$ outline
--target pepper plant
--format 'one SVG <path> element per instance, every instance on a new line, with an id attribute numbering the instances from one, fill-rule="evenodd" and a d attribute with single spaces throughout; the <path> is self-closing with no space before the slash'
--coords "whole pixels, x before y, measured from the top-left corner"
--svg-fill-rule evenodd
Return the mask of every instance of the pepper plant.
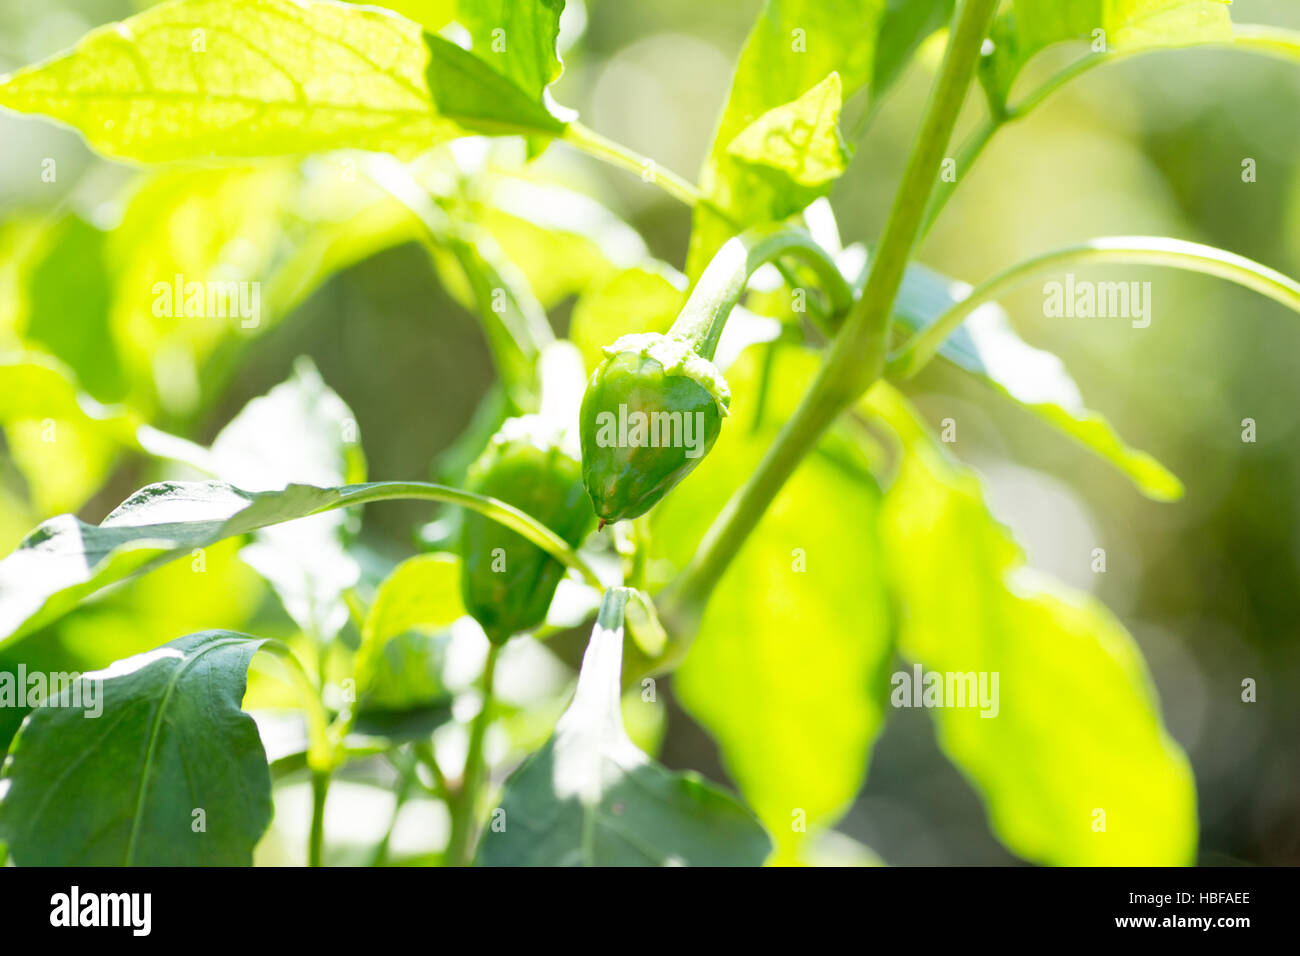
<path id="1" fill-rule="evenodd" d="M 498 865 L 807 863 L 858 791 L 889 711 L 892 665 L 1000 677 L 997 714 L 956 707 L 933 711 L 939 745 L 984 802 L 991 831 L 1014 855 L 1039 864 L 1186 864 L 1197 856 L 1197 794 L 1187 758 L 1167 732 L 1141 654 L 1123 625 L 1094 600 L 1028 571 L 1017 544 L 988 511 L 977 475 L 952 457 L 908 399 L 909 381 L 932 362 L 985 387 L 988 402 L 1016 405 L 1114 466 L 1152 500 L 1178 499 L 1182 483 L 1083 404 L 1063 364 L 1030 382 L 1044 355 L 1018 339 L 995 303 L 1028 282 L 1090 264 L 1137 264 L 1217 275 L 1300 313 L 1300 283 L 1235 253 L 1170 238 L 1109 236 L 1040 254 L 967 288 L 919 264 L 914 254 L 989 142 L 1083 72 L 1160 48 L 1214 46 L 1300 62 L 1300 35 L 1233 22 L 1220 0 L 766 0 L 742 49 L 709 153 L 696 183 L 587 127 L 548 90 L 560 74 L 564 0 L 450 0 L 365 6 L 321 0 L 170 0 L 89 33 L 71 50 L 0 79 L 0 106 L 73 127 L 97 154 L 139 168 L 109 237 L 119 256 L 106 328 L 50 338 L 4 326 L 0 424 L 40 512 L 91 510 L 128 475 L 155 477 L 96 522 L 65 513 L 42 521 L 0 565 L 0 652 L 34 660 L 78 620 L 81 646 L 103 658 L 106 613 L 152 579 L 165 580 L 172 604 L 209 601 L 213 619 L 81 676 L 26 714 L 0 775 L 0 841 L 14 864 L 249 864 L 273 819 L 273 794 L 296 783 L 311 795 L 302 856 L 319 865 L 336 845 L 327 811 L 343 781 L 389 791 L 390 822 L 364 860 L 387 862 L 400 809 L 416 799 L 445 808 L 445 833 L 417 862 Z M 416 242 L 450 295 L 477 315 L 498 382 L 427 473 L 369 476 L 355 416 L 309 361 L 200 444 L 193 426 L 273 327 L 333 274 L 385 248 Z M 918 50 L 931 86 L 884 227 L 869 248 L 841 248 L 828 195 L 856 153 L 872 150 L 871 121 Z M 606 208 L 535 173 L 538 156 L 557 150 L 581 153 L 634 174 L 692 209 L 685 271 L 654 259 Z M 669 673 L 678 700 L 713 737 L 736 792 L 656 763 L 648 720 Z M 404 556 L 366 548 L 360 506 L 402 499 L 437 505 Z M 271 636 L 232 628 L 221 585 L 255 574 L 266 581 L 292 625 Z M 75 482 L 54 482 L 54 459 L 24 436 L 49 421 L 96 451 Z M 213 309 L 206 282 L 257 283 L 258 305 L 213 330 L 183 322 Z M 99 227 L 40 224 L 60 251 L 106 241 Z M 1048 47 L 1064 67 L 1025 91 L 1025 67 Z M 578 670 L 574 686 L 537 661 L 543 646 Z M 501 691 L 504 671 L 540 689 L 524 704 Z M 575 302 L 564 337 L 547 321 L 568 298 Z M 861 118 L 847 135 L 840 114 L 851 101 Z M 968 136 L 954 136 L 962 112 L 979 118 Z M 97 698 L 97 720 L 71 702 Z"/>

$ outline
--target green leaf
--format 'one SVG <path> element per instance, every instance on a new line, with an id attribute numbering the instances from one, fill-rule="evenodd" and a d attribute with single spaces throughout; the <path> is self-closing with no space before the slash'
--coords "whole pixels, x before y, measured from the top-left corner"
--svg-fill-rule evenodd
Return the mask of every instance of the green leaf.
<path id="1" fill-rule="evenodd" d="M 647 263 L 647 268 L 659 267 L 649 256 L 640 234 L 612 211 L 587 195 L 555 184 L 523 178 L 532 167 L 525 167 L 521 176 L 503 175 L 492 169 L 483 173 L 485 198 L 468 200 L 452 208 L 452 216 L 459 221 L 479 224 L 495 238 L 507 259 L 520 269 L 540 304 L 548 310 L 570 295 L 583 294 L 591 286 L 606 280 L 615 272 Z"/>
<path id="2" fill-rule="evenodd" d="M 560 18 L 564 8 L 564 0 L 462 0 L 456 19 L 470 31 L 473 52 L 535 101 L 541 100 L 544 90 L 561 75 L 562 65 L 557 49 Z"/>
<path id="3" fill-rule="evenodd" d="M 438 113 L 458 123 L 465 129 L 492 135 L 522 134 L 526 135 L 557 136 L 564 131 L 565 123 L 551 112 L 543 101 L 526 93 L 510 78 L 498 72 L 476 55 L 441 37 L 425 34 L 424 39 L 429 54 L 427 72 L 428 87 Z"/>
<path id="4" fill-rule="evenodd" d="M 344 490 L 292 485 L 280 492 L 250 493 L 218 481 L 188 482 L 167 481 L 143 487 L 119 506 L 99 525 L 90 525 L 69 514 L 50 519 L 33 531 L 17 550 L 0 562 L 0 646 L 60 616 L 88 595 L 125 578 L 228 538 L 276 523 L 299 518 L 338 504 Z"/>
<path id="5" fill-rule="evenodd" d="M 435 31 L 444 27 L 456 16 L 457 0 L 389 0 L 376 4 L 362 4 L 355 0 L 359 5 L 380 6 L 399 14 L 407 19 L 419 24 L 427 31 Z"/>
<path id="6" fill-rule="evenodd" d="M 834 822 L 860 792 L 873 743 L 883 725 L 885 670 L 893 654 L 891 619 L 877 529 L 881 496 L 862 459 L 855 460 L 828 438 L 814 455 L 805 458 L 733 561 L 712 595 L 695 641 L 673 679 L 682 704 L 717 740 L 724 764 L 745 798 L 774 837 L 784 860 L 797 858 L 802 840 Z M 700 539 L 745 475 L 751 473 L 817 369 L 817 356 L 797 347 L 778 348 L 767 385 L 767 409 L 760 430 L 751 430 L 762 375 L 758 349 L 749 349 L 727 372 L 734 413 L 705 462 L 652 512 L 654 544 L 661 555 L 680 569 L 693 554 Z"/>
<path id="7" fill-rule="evenodd" d="M 747 164 L 771 181 L 778 200 L 772 211 L 774 219 L 793 214 L 828 192 L 834 180 L 844 172 L 849 160 L 849 152 L 839 133 L 838 124 L 841 106 L 841 82 L 838 73 L 832 72 L 827 78 L 790 103 L 769 110 L 740 132 L 727 147 L 728 156 Z"/>
<path id="8" fill-rule="evenodd" d="M 565 126 L 544 102 L 543 87 L 559 73 L 554 43 L 561 4 L 512 5 L 504 15 L 516 44 L 496 69 L 479 57 L 401 17 L 374 8 L 315 0 L 258 0 L 234 5 L 220 0 L 174 0 L 91 32 L 72 51 L 0 79 L 0 106 L 53 118 L 81 130 L 92 146 L 105 155 L 148 162 L 225 157 L 292 155 L 346 147 L 411 155 L 469 131 L 554 136 Z M 419 16 L 427 24 L 445 22 L 445 14 L 431 8 Z"/>
<path id="9" fill-rule="evenodd" d="M 326 385 L 311 361 L 300 357 L 289 379 L 247 404 L 218 435 L 212 446 L 212 468 L 217 476 L 251 492 L 279 491 L 293 483 L 329 487 L 365 480 L 365 466 L 355 418 L 343 400 Z M 263 529 L 239 556 L 267 579 L 298 626 L 318 639 L 331 640 L 347 621 L 348 611 L 342 595 L 359 580 L 359 567 L 345 548 L 348 515 L 341 511 L 332 511 L 309 519 Z"/>
<path id="10" fill-rule="evenodd" d="M 594 581 L 595 574 L 560 537 L 525 514 L 501 502 L 449 487 L 422 482 L 376 482 L 332 488 L 292 485 L 279 492 L 247 492 L 220 481 L 189 482 L 165 481 L 141 488 L 96 527 L 67 514 L 44 522 L 0 563 L 0 646 L 55 618 L 101 588 L 221 540 L 337 508 L 397 498 L 418 498 L 455 504 L 482 513 L 510 528 Z"/>
<path id="11" fill-rule="evenodd" d="M 586 865 L 591 866 L 680 865 L 760 865 L 770 852 L 770 841 L 746 809 L 733 798 L 691 773 L 670 773 L 637 748 L 627 734 L 620 707 L 625 589 L 607 591 L 584 658 L 573 702 L 557 724 L 554 736 L 507 780 L 501 803 L 505 828 L 489 827 L 483 835 L 476 862 L 488 866 Z"/>
<path id="12" fill-rule="evenodd" d="M 991 49 L 980 65 L 980 79 L 996 102 L 1005 104 L 1016 79 L 1025 65 L 1041 50 L 1065 41 L 1087 41 L 1095 53 L 1128 53 L 1147 48 L 1180 46 L 1204 42 L 1229 42 L 1233 36 L 1227 0 L 1075 0 L 1066 4 L 1056 0 L 1016 0 L 997 17 L 990 32 Z"/>
<path id="13" fill-rule="evenodd" d="M 0 354 L 0 426 L 4 427 L 7 451 L 27 480 L 30 498 L 39 516 L 81 507 L 107 476 L 123 447 L 136 447 L 138 420 L 121 407 L 101 405 L 80 391 L 71 371 L 49 356 L 27 353 Z"/>
<path id="14" fill-rule="evenodd" d="M 228 631 L 207 631 L 181 637 L 155 650 L 116 662 L 106 670 L 82 675 L 59 695 L 59 706 L 34 707 L 12 743 L 0 783 L 7 788 L 0 803 L 0 828 L 16 863 L 26 866 L 185 865 L 251 865 L 253 848 L 271 821 L 272 809 L 268 764 L 255 723 L 241 708 L 249 662 L 264 641 Z"/>
<path id="15" fill-rule="evenodd" d="M 425 554 L 403 561 L 382 583 L 365 622 L 356 664 L 358 704 L 363 713 L 373 711 L 404 712 L 444 701 L 448 694 L 441 681 L 441 668 L 447 628 L 466 613 L 460 597 L 461 559 L 451 554 Z"/>
<path id="16" fill-rule="evenodd" d="M 687 275 L 698 277 L 716 250 L 730 237 L 748 226 L 789 215 L 789 205 L 780 189 L 728 154 L 731 142 L 748 126 L 767 112 L 794 102 L 834 72 L 839 74 L 842 97 L 847 98 L 869 81 L 873 67 L 876 37 L 885 7 L 885 0 L 767 0 L 745 43 L 709 155 L 698 183 L 705 200 L 694 211 Z"/>
<path id="17" fill-rule="evenodd" d="M 867 407 L 887 421 L 903 443 L 899 470 L 884 500 L 883 523 L 887 560 L 901 604 L 899 647 L 904 657 L 932 672 L 959 674 L 999 675 L 994 708 L 948 706 L 932 709 L 941 748 L 971 782 L 986 805 L 992 830 L 1012 851 L 1035 863 L 1071 865 L 1181 865 L 1193 862 L 1197 832 L 1195 786 L 1187 758 L 1163 728 L 1156 696 L 1139 650 L 1122 625 L 1097 602 L 1029 572 L 1013 539 L 987 512 L 977 478 L 951 462 L 898 393 L 880 383 L 868 395 Z"/>
<path id="18" fill-rule="evenodd" d="M 1063 363 L 1055 354 L 1027 345 L 1010 325 L 1005 311 L 993 303 L 979 308 L 941 347 L 938 355 L 1117 467 L 1145 495 L 1159 501 L 1177 500 L 1185 491 L 1180 480 L 1152 456 L 1125 443 L 1105 417 L 1086 407 L 1078 387 Z M 900 324 L 915 332 L 929 325 L 970 293 L 970 287 L 918 264 L 909 265 L 894 308 Z"/>
<path id="19" fill-rule="evenodd" d="M 419 26 L 383 10 L 316 0 L 253 0 L 237 4 L 216 0 L 174 0 L 91 32 L 71 51 L 0 80 L 0 107 L 45 115 L 79 129 L 95 149 L 108 156 L 151 162 L 218 157 L 270 156 L 350 148 L 413 154 L 462 133 L 455 123 L 438 115 L 425 78 L 429 57 Z"/>

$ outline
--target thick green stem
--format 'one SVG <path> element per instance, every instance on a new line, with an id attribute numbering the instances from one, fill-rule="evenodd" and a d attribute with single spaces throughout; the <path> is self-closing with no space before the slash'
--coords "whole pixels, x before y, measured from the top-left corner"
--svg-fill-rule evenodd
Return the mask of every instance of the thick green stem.
<path id="1" fill-rule="evenodd" d="M 495 668 L 501 645 L 493 643 L 489 647 L 482 677 L 482 705 L 472 724 L 460 789 L 453 804 L 451 831 L 445 859 L 448 866 L 468 866 L 472 862 L 480 785 L 485 772 L 483 748 L 487 727 L 491 720 L 491 707 Z"/>
<path id="2" fill-rule="evenodd" d="M 914 376 L 939 350 L 943 343 L 971 313 L 981 306 L 1040 276 L 1058 271 L 1063 267 L 1105 263 L 1164 266 L 1223 278 L 1260 293 L 1300 314 L 1300 284 L 1285 275 L 1244 257 L 1197 243 L 1158 237 L 1116 237 L 1102 239 L 1045 253 L 1013 266 L 983 283 L 906 343 L 888 362 L 888 375 L 896 380 Z"/>
<path id="3" fill-rule="evenodd" d="M 308 865 L 312 867 L 321 867 L 323 858 L 324 832 L 324 816 L 326 800 L 330 778 L 330 770 L 313 771 L 311 776 L 313 804 L 309 842 Z"/>
<path id="4" fill-rule="evenodd" d="M 912 151 L 860 300 L 852 308 L 813 384 L 752 475 L 727 504 L 706 535 L 696 555 L 665 598 L 664 617 L 670 625 L 690 629 L 727 566 L 803 457 L 810 452 L 832 421 L 878 378 L 882 371 L 891 310 L 920 229 L 927 203 L 938 177 L 939 168 L 972 79 L 984 37 L 997 5 L 997 0 L 966 0 L 959 12 Z"/>
<path id="5" fill-rule="evenodd" d="M 726 242 L 709 263 L 669 332 L 670 336 L 684 341 L 703 357 L 712 360 L 729 315 L 742 296 L 751 276 L 758 268 L 783 256 L 796 256 L 812 268 L 829 296 L 834 314 L 845 313 L 853 303 L 853 290 L 832 259 L 803 229 L 777 224 L 750 229 Z"/>

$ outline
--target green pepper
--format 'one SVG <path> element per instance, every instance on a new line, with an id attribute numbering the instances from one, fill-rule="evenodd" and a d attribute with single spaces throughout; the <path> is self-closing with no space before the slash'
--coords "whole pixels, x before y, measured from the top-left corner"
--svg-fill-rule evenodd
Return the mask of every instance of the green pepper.
<path id="1" fill-rule="evenodd" d="M 585 502 L 580 462 L 560 430 L 541 416 L 525 416 L 507 420 L 469 471 L 466 489 L 506 502 L 536 518 L 576 548 L 594 523 Z M 518 534 L 477 512 L 466 512 L 461 534 L 461 552 L 463 560 L 462 591 L 465 607 L 477 619 L 492 642 L 500 645 L 514 635 L 543 623 L 557 587 L 566 570 L 561 562 Z"/>
<path id="2" fill-rule="evenodd" d="M 606 359 L 593 373 L 582 400 L 580 419 L 584 482 L 602 526 L 607 522 L 638 517 L 648 511 L 699 464 L 717 440 L 730 400 L 726 381 L 712 361 L 729 314 L 742 296 L 752 273 L 765 263 L 782 256 L 797 256 L 823 280 L 831 305 L 830 318 L 842 315 L 852 304 L 854 294 L 831 258 L 802 230 L 777 223 L 754 228 L 726 242 L 713 257 L 668 333 L 628 334 L 603 349 Z"/>
<path id="3" fill-rule="evenodd" d="M 591 377 L 582 401 L 580 419 L 584 483 L 601 523 L 643 515 L 699 464 L 717 440 L 729 403 L 728 386 L 716 367 L 685 342 L 669 336 L 651 333 L 623 337 L 604 349 L 607 358 Z"/>

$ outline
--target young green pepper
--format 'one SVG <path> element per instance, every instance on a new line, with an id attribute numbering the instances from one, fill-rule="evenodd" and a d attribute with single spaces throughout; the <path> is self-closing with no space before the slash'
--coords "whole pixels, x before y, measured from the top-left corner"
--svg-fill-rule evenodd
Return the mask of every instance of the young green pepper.
<path id="1" fill-rule="evenodd" d="M 764 262 L 792 253 L 813 267 L 826 286 L 836 312 L 848 309 L 853 293 L 826 253 L 804 231 L 780 225 L 754 229 L 725 243 L 704 272 L 669 332 L 626 335 L 603 349 L 606 359 L 593 373 L 581 402 L 580 423 L 584 483 L 601 523 L 637 517 L 647 512 L 700 463 L 716 442 L 730 403 L 728 384 L 712 360 L 728 316 L 743 293 L 752 273 Z"/>
<path id="2" fill-rule="evenodd" d="M 591 378 L 581 404 L 582 478 L 602 524 L 643 514 L 698 465 L 717 440 L 730 401 L 726 381 L 716 367 L 684 341 L 653 333 L 624 336 L 604 349 L 607 358 Z"/>
<path id="3" fill-rule="evenodd" d="M 580 461 L 552 420 L 533 415 L 507 420 L 468 472 L 467 490 L 499 499 L 533 516 L 576 548 L 594 523 L 585 503 Z M 460 551 L 463 559 L 462 594 L 466 608 L 479 622 L 491 641 L 498 644 L 543 622 L 565 568 L 561 562 L 515 532 L 477 512 L 465 512 Z"/>

